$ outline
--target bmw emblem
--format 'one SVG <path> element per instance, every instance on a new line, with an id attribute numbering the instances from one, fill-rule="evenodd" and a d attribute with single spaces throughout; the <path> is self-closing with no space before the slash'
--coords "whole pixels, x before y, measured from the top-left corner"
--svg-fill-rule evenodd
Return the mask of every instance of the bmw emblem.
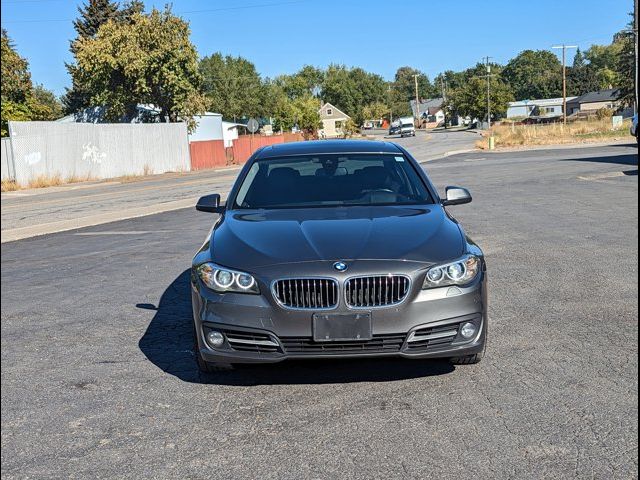
<path id="1" fill-rule="evenodd" d="M 347 266 L 344 262 L 339 261 L 335 263 L 334 262 L 333 266 L 336 270 L 341 272 L 345 271 L 348 267 Z"/>

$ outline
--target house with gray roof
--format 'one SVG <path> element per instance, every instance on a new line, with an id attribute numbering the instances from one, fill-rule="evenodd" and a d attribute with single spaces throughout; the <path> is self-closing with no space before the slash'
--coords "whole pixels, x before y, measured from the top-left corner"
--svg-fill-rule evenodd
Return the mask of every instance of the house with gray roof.
<path id="1" fill-rule="evenodd" d="M 614 110 L 618 110 L 623 106 L 620 100 L 621 93 L 619 89 L 604 89 L 606 90 L 593 91 L 567 101 L 567 114 L 571 115 L 584 112 L 594 112 L 603 108 Z"/>

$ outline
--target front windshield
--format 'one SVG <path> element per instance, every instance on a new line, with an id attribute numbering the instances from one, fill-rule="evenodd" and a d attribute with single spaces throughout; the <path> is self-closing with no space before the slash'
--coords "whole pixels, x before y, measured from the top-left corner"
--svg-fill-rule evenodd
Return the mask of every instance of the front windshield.
<path id="1" fill-rule="evenodd" d="M 379 205 L 400 204 L 405 205 L 434 203 L 432 197 L 424 183 L 409 161 L 403 155 L 375 154 L 332 154 L 328 155 L 306 155 L 258 160 L 251 167 L 238 191 L 235 201 L 235 208 L 255 209 L 363 205 Z"/>

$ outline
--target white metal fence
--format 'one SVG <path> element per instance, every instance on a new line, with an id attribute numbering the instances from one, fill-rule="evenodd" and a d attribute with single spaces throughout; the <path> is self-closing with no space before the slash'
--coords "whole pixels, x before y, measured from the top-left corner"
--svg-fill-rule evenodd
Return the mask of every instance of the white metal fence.
<path id="1" fill-rule="evenodd" d="M 1 151 L 0 149 L 1 157 L 1 176 L 2 180 L 14 178 L 14 165 L 11 147 L 10 139 L 7 137 L 1 139 Z"/>
<path id="2" fill-rule="evenodd" d="M 10 144 L 9 152 L 14 154 L 7 157 L 7 176 L 23 186 L 40 177 L 59 177 L 63 180 L 97 179 L 110 178 L 127 175 L 137 175 L 191 170 L 186 123 L 160 124 L 98 124 L 43 122 L 9 122 Z M 5 178 L 4 151 L 2 178 Z"/>

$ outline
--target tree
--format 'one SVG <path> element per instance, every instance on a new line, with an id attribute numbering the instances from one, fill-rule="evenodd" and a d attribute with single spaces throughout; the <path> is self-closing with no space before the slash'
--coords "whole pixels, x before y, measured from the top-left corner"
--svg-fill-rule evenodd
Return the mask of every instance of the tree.
<path id="1" fill-rule="evenodd" d="M 503 77 L 511 86 L 515 96 L 518 100 L 551 98 L 562 96 L 562 66 L 555 54 L 545 50 L 525 50 L 509 61 L 502 73 Z"/>
<path id="2" fill-rule="evenodd" d="M 2 28 L 1 35 L 1 95 L 2 103 L 6 102 L 23 103 L 25 102 L 32 88 L 31 78 L 28 67 L 28 62 L 18 54 L 13 43 L 9 37 L 6 30 Z"/>
<path id="3" fill-rule="evenodd" d="M 633 20 L 628 24 L 627 29 L 620 32 L 614 37 L 614 42 L 621 44 L 621 47 L 616 64 L 615 69 L 616 74 L 619 80 L 617 85 L 620 89 L 621 93 L 620 99 L 627 105 L 633 105 L 634 101 L 638 102 L 635 96 L 635 73 L 637 66 L 635 62 L 634 37 L 633 29 L 634 25 Z"/>
<path id="4" fill-rule="evenodd" d="M 375 120 L 383 118 L 389 114 L 389 110 L 388 105 L 382 102 L 374 102 L 363 107 L 363 115 L 365 120 Z"/>
<path id="5" fill-rule="evenodd" d="M 324 101 L 331 103 L 352 117 L 357 124 L 361 124 L 364 119 L 363 109 L 366 105 L 378 101 L 382 102 L 386 100 L 387 93 L 386 84 L 383 78 L 378 75 L 367 72 L 360 68 L 349 69 L 343 65 L 331 64 L 326 71 L 322 85 L 321 97 Z"/>
<path id="6" fill-rule="evenodd" d="M 292 100 L 287 94 L 282 86 L 279 82 L 267 80 L 265 87 L 265 99 L 267 99 L 265 107 L 268 116 L 272 118 L 275 130 L 289 130 L 296 125 L 307 137 L 311 137 L 315 136 L 318 129 L 321 125 L 321 120 L 318 112 L 320 107 L 320 101 L 309 93 L 298 97 Z"/>
<path id="7" fill-rule="evenodd" d="M 486 65 L 478 63 L 475 67 L 468 69 L 463 73 L 466 80 L 458 87 L 448 93 L 445 109 L 452 113 L 473 118 L 486 119 L 487 111 L 487 80 L 481 76 L 486 74 Z M 511 86 L 502 80 L 500 65 L 493 64 L 491 69 L 492 75 L 490 79 L 490 98 L 492 119 L 501 117 L 505 115 L 509 102 L 515 100 Z"/>
<path id="8" fill-rule="evenodd" d="M 201 79 L 198 69 L 198 57 L 195 48 L 189 39 L 190 29 L 186 22 L 172 14 L 167 6 L 163 12 L 153 9 L 149 15 L 134 14 L 129 22 L 109 21 L 100 27 L 95 38 L 81 38 L 77 44 L 77 72 L 81 84 L 86 86 L 92 103 L 105 106 L 105 116 L 108 121 L 120 121 L 135 114 L 137 103 L 152 104 L 158 108 L 160 121 L 186 121 L 192 129 L 195 125 L 194 116 L 203 112 L 205 108 L 205 98 L 199 91 Z"/>
<path id="9" fill-rule="evenodd" d="M 60 118 L 63 114 L 63 106 L 59 99 L 51 91 L 46 89 L 43 85 L 36 85 L 32 90 L 27 104 L 31 113 L 30 120 L 48 121 Z"/>
<path id="10" fill-rule="evenodd" d="M 321 86 L 324 79 L 324 72 L 316 67 L 305 65 L 300 71 L 292 75 L 282 75 L 276 78 L 276 82 L 280 84 L 289 98 L 294 99 L 298 97 L 308 95 L 317 96 L 320 92 Z"/>
<path id="11" fill-rule="evenodd" d="M 217 113 L 221 113 L 225 118 L 232 119 L 246 118 L 256 116 L 260 116 L 264 113 L 263 102 L 264 91 L 261 79 L 255 68 L 254 64 L 244 58 L 228 56 L 223 57 L 221 53 L 216 53 L 200 60 L 199 71 L 203 78 L 203 90 L 207 99 L 207 108 Z"/>
<path id="12" fill-rule="evenodd" d="M 593 67 L 587 63 L 584 55 L 580 49 L 578 48 L 574 57 L 573 64 L 567 71 L 567 96 L 579 96 L 591 91 L 598 90 L 599 87 L 599 83 L 593 71 Z"/>
<path id="13" fill-rule="evenodd" d="M 101 26 L 110 21 L 123 22 L 130 22 L 134 14 L 141 14 L 144 10 L 144 4 L 138 0 L 125 3 L 121 9 L 116 1 L 108 0 L 88 0 L 88 3 L 78 7 L 79 17 L 73 21 L 73 25 L 77 35 L 76 39 L 71 42 L 70 51 L 76 58 L 80 39 L 94 39 Z M 72 79 L 72 86 L 66 90 L 62 100 L 66 113 L 74 113 L 84 108 L 90 107 L 91 92 L 80 81 L 81 73 L 77 71 L 77 63 L 67 63 L 66 67 Z"/>
<path id="14" fill-rule="evenodd" d="M 2 136 L 8 136 L 8 121 L 51 120 L 58 118 L 61 113 L 61 107 L 59 102 L 52 93 L 40 85 L 33 87 L 27 61 L 18 54 L 13 43 L 4 29 L 2 29 L 1 40 L 1 54 L 2 58 L 1 67 L 1 124 L 0 128 Z"/>
<path id="15" fill-rule="evenodd" d="M 305 95 L 292 100 L 291 105 L 295 122 L 298 127 L 307 138 L 315 137 L 317 131 L 322 125 L 320 116 L 318 112 L 320 107 L 320 101 L 316 98 L 309 95 Z"/>
<path id="16" fill-rule="evenodd" d="M 621 80 L 618 75 L 617 68 L 619 59 L 623 49 L 623 42 L 615 41 L 608 45 L 593 45 L 585 52 L 585 56 L 594 73 L 599 85 L 599 89 L 603 89 L 614 88 L 618 86 Z"/>

